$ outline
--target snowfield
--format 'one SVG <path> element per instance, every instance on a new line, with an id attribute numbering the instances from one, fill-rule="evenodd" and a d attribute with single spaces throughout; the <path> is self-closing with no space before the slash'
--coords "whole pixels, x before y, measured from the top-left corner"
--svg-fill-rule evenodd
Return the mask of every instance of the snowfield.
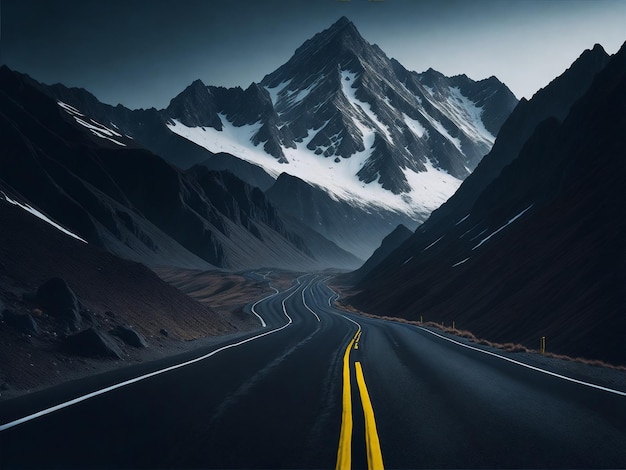
<path id="1" fill-rule="evenodd" d="M 428 161 L 425 172 L 417 172 L 407 169 L 403 170 L 412 190 L 408 193 L 397 195 L 383 188 L 378 181 L 366 184 L 359 180 L 356 175 L 363 166 L 371 154 L 376 132 L 357 119 L 353 120 L 362 135 L 365 150 L 357 153 L 348 158 L 340 158 L 338 162 L 331 158 L 316 154 L 306 146 L 321 129 L 309 129 L 307 136 L 293 148 L 281 147 L 288 163 L 281 163 L 275 158 L 264 151 L 262 143 L 255 147 L 251 140 L 261 127 L 260 123 L 238 127 L 229 122 L 224 114 L 219 114 L 224 127 L 221 131 L 208 127 L 189 127 L 176 120 L 169 121 L 168 127 L 171 131 L 189 140 L 214 153 L 225 152 L 261 167 L 275 178 L 284 172 L 325 190 L 333 199 L 344 201 L 354 206 L 361 207 L 383 208 L 392 211 L 422 217 L 438 207 L 450 197 L 461 184 L 460 180 L 437 168 Z M 287 86 L 281 83 L 274 91 Z"/>

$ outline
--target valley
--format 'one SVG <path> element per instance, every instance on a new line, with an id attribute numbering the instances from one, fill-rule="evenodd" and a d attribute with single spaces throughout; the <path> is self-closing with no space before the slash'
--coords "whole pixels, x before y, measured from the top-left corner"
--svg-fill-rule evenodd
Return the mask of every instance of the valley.
<path id="1" fill-rule="evenodd" d="M 265 320 L 267 328 L 169 358 L 104 374 L 54 388 L 53 393 L 32 395 L 0 404 L 2 453 L 3 463 L 12 467 L 39 467 L 62 461 L 64 468 L 82 468 L 87 461 L 110 467 L 268 468 L 353 466 L 358 468 L 463 466 L 475 468 L 517 465 L 558 467 L 583 465 L 618 466 L 625 456 L 621 444 L 626 432 L 620 419 L 626 394 L 622 372 L 604 374 L 611 387 L 566 377 L 556 372 L 525 364 L 526 359 L 465 344 L 429 329 L 367 318 L 336 309 L 332 304 L 337 295 L 325 285 L 325 277 L 308 275 L 297 278 L 292 285 L 255 303 L 255 311 Z M 46 429 L 64 427 L 64 435 L 50 436 Z M 25 453 L 25 445 L 37 445 L 38 453 Z M 146 430 L 146 419 L 156 423 Z M 518 405 L 509 407 L 511 395 Z M 101 412 L 114 407 L 118 413 Z M 552 423 L 546 434 L 546 418 Z"/>
<path id="2" fill-rule="evenodd" d="M 348 16 L 334 15 L 280 61 L 263 62 L 262 77 L 244 86 L 196 79 L 177 89 L 168 85 L 167 105 L 133 109 L 121 103 L 113 106 L 72 82 L 51 84 L 4 64 L 0 66 L 0 468 L 447 468 L 621 468 L 626 461 L 626 248 L 626 201 L 623 182 L 626 155 L 626 42 L 612 54 L 599 44 L 578 50 L 571 64 L 534 93 L 520 99 L 494 74 L 475 80 L 463 72 L 413 71 L 366 39 Z M 207 59 L 223 48 L 246 57 L 247 51 L 215 39 L 215 30 L 201 28 L 213 43 L 186 44 L 177 61 L 203 44 Z M 421 51 L 443 45 L 428 41 L 402 47 Z"/>

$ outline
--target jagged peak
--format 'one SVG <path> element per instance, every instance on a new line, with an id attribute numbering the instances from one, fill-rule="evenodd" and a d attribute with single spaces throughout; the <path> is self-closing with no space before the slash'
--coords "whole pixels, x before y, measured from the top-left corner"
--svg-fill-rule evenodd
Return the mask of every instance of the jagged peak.
<path id="1" fill-rule="evenodd" d="M 292 77 L 292 71 L 297 70 L 302 71 L 306 64 L 312 64 L 313 69 L 321 70 L 336 59 L 340 60 L 345 64 L 352 58 L 361 56 L 371 50 L 374 55 L 381 49 L 374 48 L 363 38 L 353 23 L 343 15 L 339 20 L 326 29 L 316 34 L 297 48 L 291 58 L 277 70 L 265 76 L 260 82 L 262 86 L 274 87 Z M 308 70 L 302 74 L 309 76 L 313 71 Z"/>
<path id="2" fill-rule="evenodd" d="M 565 87 L 564 83 L 570 83 L 570 86 L 579 86 L 578 80 L 582 79 L 584 80 L 588 79 L 588 70 L 592 69 L 598 71 L 602 69 L 610 59 L 610 56 L 601 45 L 595 44 L 592 49 L 586 49 L 580 55 L 563 73 L 555 78 L 547 85 L 536 92 L 533 97 L 547 93 L 552 89 L 555 84 L 560 84 L 559 87 Z"/>
<path id="3" fill-rule="evenodd" d="M 596 44 L 590 49 L 584 50 L 577 60 L 571 65 L 573 65 L 580 61 L 593 60 L 601 59 L 602 60 L 608 59 L 609 55 L 605 50 L 600 44 Z"/>
<path id="4" fill-rule="evenodd" d="M 194 94 L 196 95 L 199 93 L 206 92 L 208 88 L 200 79 L 196 79 L 191 83 L 182 91 L 180 92 L 178 96 L 186 96 L 190 94 Z M 176 100 L 176 97 L 172 98 Z"/>
<path id="5" fill-rule="evenodd" d="M 421 79 L 425 79 L 430 82 L 432 83 L 443 78 L 446 78 L 445 75 L 431 67 L 430 66 L 427 70 L 419 74 L 417 75 L 419 75 Z"/>
<path id="6" fill-rule="evenodd" d="M 208 91 L 208 87 L 199 79 L 196 79 L 181 92 L 178 96 L 173 98 L 172 101 L 176 100 L 179 96 L 186 96 L 190 94 L 196 95 L 199 93 L 205 93 Z"/>
<path id="7" fill-rule="evenodd" d="M 345 16 L 341 16 L 333 25 L 331 25 L 330 29 L 338 28 L 342 28 L 350 25 L 354 26 L 352 22 Z"/>
<path id="8" fill-rule="evenodd" d="M 190 87 L 206 87 L 206 86 L 202 80 L 200 79 L 195 79 L 190 85 Z"/>
<path id="9" fill-rule="evenodd" d="M 397 225 L 395 229 L 392 231 L 388 237 L 394 236 L 400 234 L 406 234 L 406 233 L 410 234 L 414 233 L 410 229 L 403 224 L 402 223 L 398 225 Z"/>
<path id="10" fill-rule="evenodd" d="M 346 17 L 342 16 L 338 21 L 325 30 L 317 34 L 310 39 L 306 41 L 296 50 L 294 55 L 298 55 L 307 52 L 313 45 L 316 49 L 321 44 L 327 43 L 338 37 L 342 37 L 354 39 L 360 42 L 367 43 L 361 35 L 354 24 Z"/>
<path id="11" fill-rule="evenodd" d="M 476 81 L 476 83 L 485 83 L 499 87 L 506 86 L 503 82 L 493 75 L 489 76 L 489 77 Z"/>
<path id="12" fill-rule="evenodd" d="M 606 52 L 602 45 L 601 45 L 598 43 L 596 43 L 591 50 L 596 52 L 597 53 L 605 53 L 606 55 Z"/>
<path id="13" fill-rule="evenodd" d="M 252 82 L 245 91 L 247 93 L 261 93 L 266 96 L 267 92 L 262 86 L 255 82 Z"/>
<path id="14" fill-rule="evenodd" d="M 208 94 L 208 88 L 200 79 L 196 79 L 181 92 L 177 95 L 171 99 L 167 109 L 169 109 L 176 104 L 176 103 L 186 99 L 190 96 L 198 96 L 202 94 Z"/>
<path id="15" fill-rule="evenodd" d="M 355 26 L 347 17 L 343 16 L 326 30 L 329 34 L 336 34 L 340 32 L 349 33 L 357 33 L 360 38 L 360 34 Z"/>

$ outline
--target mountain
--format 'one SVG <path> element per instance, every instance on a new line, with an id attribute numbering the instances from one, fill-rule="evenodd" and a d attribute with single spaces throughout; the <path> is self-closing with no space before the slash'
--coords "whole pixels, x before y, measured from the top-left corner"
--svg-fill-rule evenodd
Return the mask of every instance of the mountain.
<path id="1" fill-rule="evenodd" d="M 423 73 L 411 72 L 362 38 L 353 23 L 343 16 L 328 29 L 319 33 L 299 47 L 286 63 L 246 89 L 207 86 L 198 79 L 172 99 L 167 109 L 130 110 L 119 105 L 115 107 L 103 104 L 85 90 L 56 85 L 44 88 L 46 93 L 130 137 L 138 144 L 183 170 L 200 163 L 211 169 L 230 171 L 248 183 L 268 191 L 276 181 L 278 186 L 272 193 L 290 199 L 297 196 L 285 194 L 278 178 L 283 172 L 311 186 L 310 192 L 326 194 L 329 207 L 318 207 L 321 212 L 347 212 L 347 220 L 369 220 L 370 233 L 352 247 L 352 254 L 366 259 L 398 223 L 413 229 L 452 195 L 491 147 L 502 124 L 518 101 L 509 89 L 494 77 L 475 82 L 464 75 L 447 77 L 431 69 Z M 335 224 L 339 231 L 325 230 L 323 235 L 345 250 L 351 245 L 344 241 L 350 228 Z M 298 212 L 284 212 L 317 232 L 320 226 Z"/>
<path id="2" fill-rule="evenodd" d="M 373 270 L 382 262 L 397 248 L 410 238 L 413 232 L 405 226 L 401 224 L 392 232 L 382 240 L 381 244 L 367 261 L 357 270 L 349 274 L 350 282 L 356 282 L 360 280 Z"/>
<path id="3" fill-rule="evenodd" d="M 414 227 L 416 222 L 406 215 L 385 211 L 366 210 L 352 205 L 345 201 L 335 198 L 318 186 L 311 185 L 294 176 L 282 173 L 271 188 L 267 190 L 265 194 L 272 203 L 280 212 L 289 216 L 319 233 L 343 249 L 363 259 L 367 259 L 371 255 L 372 247 L 393 230 L 399 220 L 403 223 Z"/>
<path id="4" fill-rule="evenodd" d="M 587 51 L 561 76 L 527 102 L 521 102 L 504 125 L 491 154 L 485 157 L 474 173 L 480 186 L 467 179 L 459 190 L 467 199 L 453 198 L 434 214 L 406 241 L 357 284 L 358 293 L 350 301 L 357 306 L 373 312 L 451 323 L 494 341 L 522 343 L 536 349 L 540 336 L 546 336 L 551 351 L 621 364 L 626 364 L 625 309 L 626 253 L 624 249 L 626 210 L 623 177 L 625 168 L 626 138 L 622 131 L 626 122 L 626 45 L 609 60 L 600 46 Z M 504 149 L 517 149 L 517 153 L 494 179 L 489 179 L 492 161 Z M 526 132 L 535 124 L 522 146 L 518 144 L 519 135 L 504 130 L 516 122 L 525 122 L 519 132 Z"/>
<path id="5" fill-rule="evenodd" d="M 106 332 L 121 321 L 134 326 L 154 345 L 163 337 L 159 330 L 166 329 L 172 337 L 188 339 L 236 331 L 246 325 L 236 318 L 223 315 L 197 302 L 163 281 L 153 272 L 142 264 L 122 259 L 95 246 L 68 236 L 17 205 L 9 203 L 0 196 L 0 218 L 2 225 L 0 232 L 0 297 L 7 309 L 22 313 L 32 314 L 44 331 L 38 338 L 31 341 L 16 340 L 7 334 L 6 322 L 3 326 L 5 347 L 9 345 L 19 351 L 37 356 L 37 350 L 44 343 L 47 351 L 55 350 L 62 337 L 52 336 L 48 328 L 54 332 L 50 316 L 33 313 L 32 299 L 21 293 L 29 293 L 50 279 L 61 276 L 75 293 L 80 302 L 82 327 L 97 326 Z M 14 353 L 3 356 L 10 360 Z"/>
<path id="6" fill-rule="evenodd" d="M 250 185 L 265 191 L 272 187 L 276 180 L 261 168 L 257 166 L 226 153 L 218 153 L 198 163 L 208 169 L 218 171 L 227 171 L 233 174 Z"/>
<path id="7" fill-rule="evenodd" d="M 260 167 L 223 152 L 215 154 L 172 132 L 166 126 L 167 119 L 162 112 L 153 108 L 145 109 L 131 110 L 121 105 L 113 106 L 101 102 L 87 90 L 79 88 L 69 88 L 59 84 L 48 86 L 31 80 L 31 84 L 60 101 L 80 110 L 98 122 L 106 123 L 131 137 L 139 145 L 160 156 L 178 168 L 185 170 L 197 164 L 201 164 L 212 170 L 221 171 L 230 171 L 249 184 L 266 191 L 276 180 Z"/>
<path id="8" fill-rule="evenodd" d="M 551 117 L 562 121 L 568 113 L 574 102 L 582 96 L 591 84 L 596 74 L 607 64 L 609 57 L 601 46 L 597 45 L 592 49 L 584 51 L 569 69 L 535 94 L 530 101 L 522 99 L 504 122 L 492 149 L 483 159 L 477 169 L 467 177 L 457 191 L 437 210 L 433 212 L 427 224 L 435 224 L 447 217 L 453 218 L 462 213 L 461 217 L 467 214 L 482 190 L 510 163 L 517 157 L 523 145 L 542 121 Z"/>
<path id="9" fill-rule="evenodd" d="M 214 153 L 225 152 L 264 168 L 274 178 L 285 173 L 327 193 L 330 199 L 353 206 L 360 217 L 392 219 L 391 227 L 377 233 L 365 250 L 370 254 L 388 232 L 400 222 L 415 225 L 447 199 L 490 149 L 502 124 L 518 101 L 508 89 L 494 77 L 476 82 L 463 75 L 447 77 L 431 69 L 421 74 L 408 71 L 396 61 L 387 57 L 378 46 L 369 44 L 347 18 L 342 19 L 304 43 L 284 65 L 245 89 L 208 86 L 197 80 L 175 98 L 162 113 L 170 130 Z M 343 237 L 326 233 L 327 237 L 340 245 Z"/>
<path id="10" fill-rule="evenodd" d="M 5 198 L 34 209 L 88 242 L 122 257 L 142 262 L 150 266 L 167 265 L 206 269 L 214 267 L 237 269 L 271 266 L 292 269 L 321 269 L 329 266 L 316 260 L 315 254 L 301 237 L 286 229 L 278 214 L 259 189 L 250 186 L 228 173 L 213 172 L 197 166 L 183 172 L 144 148 L 112 123 L 103 124 L 72 105 L 53 99 L 28 77 L 2 67 L 0 71 L 0 126 L 3 136 L 0 157 L 0 186 Z M 343 256 L 337 256 L 335 267 L 355 267 L 360 261 L 344 251 Z M 333 244 L 327 241 L 326 246 L 336 250 Z"/>
<path id="11" fill-rule="evenodd" d="M 122 134 L 129 136 L 140 146 L 163 158 L 178 168 L 183 170 L 212 157 L 212 153 L 168 130 L 165 124 L 165 120 L 161 112 L 153 108 L 132 110 L 121 105 L 113 106 L 101 102 L 87 90 L 80 88 L 69 88 L 61 84 L 48 86 L 39 83 L 34 80 L 30 80 L 31 84 L 57 100 L 72 106 L 96 121 L 103 123 L 118 130 Z"/>

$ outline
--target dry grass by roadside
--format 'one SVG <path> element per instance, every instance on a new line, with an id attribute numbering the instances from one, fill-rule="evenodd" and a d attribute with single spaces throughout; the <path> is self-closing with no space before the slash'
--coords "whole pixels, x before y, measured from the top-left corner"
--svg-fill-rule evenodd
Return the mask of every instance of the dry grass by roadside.
<path id="1" fill-rule="evenodd" d="M 538 350 L 528 348 L 520 344 L 512 343 L 499 343 L 476 337 L 471 331 L 465 330 L 461 330 L 433 322 L 423 322 L 408 320 L 400 317 L 382 316 L 360 311 L 350 305 L 335 301 L 335 306 L 348 312 L 367 317 L 417 326 L 437 329 L 444 333 L 467 339 L 473 343 L 502 350 L 511 353 L 527 353 L 541 355 L 545 357 L 578 363 L 592 366 L 612 369 L 622 371 L 626 371 L 626 367 L 611 364 L 598 360 L 593 360 L 580 357 L 574 357 L 547 352 L 543 354 Z M 334 285 L 333 289 L 338 290 Z"/>
<path id="2" fill-rule="evenodd" d="M 281 291 L 290 288 L 297 274 L 290 272 L 262 270 L 245 273 L 234 273 L 219 271 L 205 271 L 172 267 L 158 267 L 153 269 L 162 280 L 175 287 L 193 299 L 208 306 L 219 313 L 240 316 L 245 306 L 262 298 L 274 292 L 273 287 Z M 256 325 L 254 318 L 248 317 L 252 327 Z"/>

